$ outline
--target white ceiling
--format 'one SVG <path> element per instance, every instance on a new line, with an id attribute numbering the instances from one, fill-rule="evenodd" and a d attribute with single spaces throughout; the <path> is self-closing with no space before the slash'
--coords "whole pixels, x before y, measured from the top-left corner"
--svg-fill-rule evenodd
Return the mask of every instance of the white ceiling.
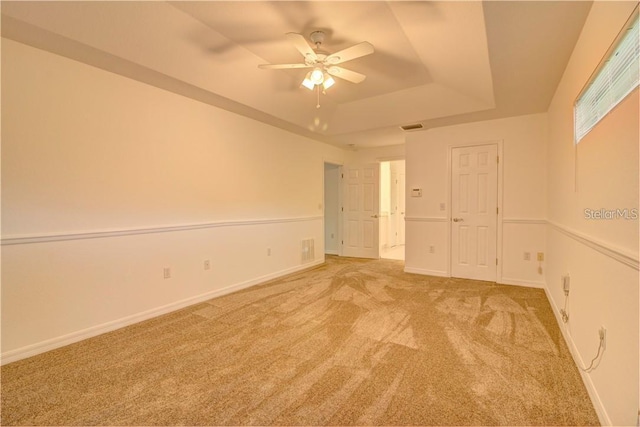
<path id="1" fill-rule="evenodd" d="M 333 144 L 363 147 L 402 144 L 405 136 L 399 125 L 418 123 L 430 127 L 546 111 L 592 3 L 577 1 L 449 1 L 442 2 L 420 1 L 258 1 L 24 2 L 2 2 L 2 36 L 57 53 L 260 120 L 278 127 Z M 299 86 L 307 70 L 258 70 L 258 64 L 303 62 L 302 56 L 284 36 L 288 31 L 307 35 L 320 28 L 328 34 L 322 48 L 332 53 L 365 40 L 375 45 L 375 53 L 340 65 L 368 76 L 360 85 L 340 80 L 320 98 L 321 108 L 316 108 L 316 93 Z"/>

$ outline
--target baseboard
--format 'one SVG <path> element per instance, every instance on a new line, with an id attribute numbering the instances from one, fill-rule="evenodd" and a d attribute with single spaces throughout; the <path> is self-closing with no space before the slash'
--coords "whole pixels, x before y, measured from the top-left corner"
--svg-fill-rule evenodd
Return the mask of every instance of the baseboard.
<path id="1" fill-rule="evenodd" d="M 508 278 L 503 277 L 496 283 L 502 284 L 527 287 L 533 288 L 546 289 L 546 284 L 543 282 L 529 281 L 525 280 Z"/>
<path id="2" fill-rule="evenodd" d="M 315 267 L 324 263 L 324 258 L 296 266 L 222 288 L 139 313 L 61 336 L 2 353 L 0 357 L 0 365 L 6 364 L 30 357 L 109 332 L 162 315 L 217 297 L 229 294 L 270 280 Z"/>
<path id="3" fill-rule="evenodd" d="M 584 383 L 601 425 L 606 426 L 611 426 L 612 423 L 596 389 L 589 375 L 580 369 L 579 370 L 580 374 Z M 549 292 L 547 287 L 544 288 L 547 298 L 551 306 L 562 334 L 569 349 L 573 359 L 578 367 L 585 365 L 579 353 L 574 341 L 564 325 L 559 309 L 556 305 Z"/>
<path id="4" fill-rule="evenodd" d="M 339 255 L 338 251 L 336 250 L 325 250 L 325 254 L 332 255 Z"/>
<path id="5" fill-rule="evenodd" d="M 405 267 L 404 272 L 408 273 L 412 273 L 416 274 L 433 276 L 440 277 L 450 277 L 448 273 L 444 271 L 432 270 L 417 268 L 409 267 Z"/>

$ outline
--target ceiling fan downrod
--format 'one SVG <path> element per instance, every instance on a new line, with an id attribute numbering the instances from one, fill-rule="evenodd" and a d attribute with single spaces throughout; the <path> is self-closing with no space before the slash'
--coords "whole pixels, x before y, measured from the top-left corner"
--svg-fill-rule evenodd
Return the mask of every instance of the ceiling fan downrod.
<path id="1" fill-rule="evenodd" d="M 319 31 L 315 31 L 310 34 L 310 40 L 315 44 L 316 48 L 318 51 L 325 38 L 325 34 L 323 31 L 317 30 Z"/>

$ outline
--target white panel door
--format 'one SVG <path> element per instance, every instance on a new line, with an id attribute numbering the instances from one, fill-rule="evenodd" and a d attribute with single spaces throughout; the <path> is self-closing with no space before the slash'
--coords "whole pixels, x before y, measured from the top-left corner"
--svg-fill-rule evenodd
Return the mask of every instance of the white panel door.
<path id="1" fill-rule="evenodd" d="M 451 211 L 452 215 L 451 242 L 451 275 L 455 277 L 492 281 L 496 280 L 497 267 L 496 254 L 497 232 L 497 145 L 485 145 L 483 146 L 452 148 Z"/>
<path id="2" fill-rule="evenodd" d="M 359 166 L 345 166 L 343 176 L 344 194 L 343 207 L 343 255 L 352 257 L 373 258 L 379 259 L 379 163 Z"/>
<path id="3" fill-rule="evenodd" d="M 405 243 L 405 184 L 406 178 L 404 173 L 400 173 L 398 176 L 398 207 L 399 211 L 398 220 L 398 245 L 404 245 Z"/>

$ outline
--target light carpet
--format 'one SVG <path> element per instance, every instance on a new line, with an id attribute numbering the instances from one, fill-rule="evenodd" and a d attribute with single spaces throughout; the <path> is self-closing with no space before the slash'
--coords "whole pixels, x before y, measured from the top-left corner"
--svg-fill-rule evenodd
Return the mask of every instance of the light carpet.
<path id="1" fill-rule="evenodd" d="M 598 420 L 559 329 L 543 290 L 467 280 L 431 277 L 404 273 L 402 262 L 329 257 L 323 266 L 260 285 L 2 367 L 2 425 L 598 425 Z"/>

